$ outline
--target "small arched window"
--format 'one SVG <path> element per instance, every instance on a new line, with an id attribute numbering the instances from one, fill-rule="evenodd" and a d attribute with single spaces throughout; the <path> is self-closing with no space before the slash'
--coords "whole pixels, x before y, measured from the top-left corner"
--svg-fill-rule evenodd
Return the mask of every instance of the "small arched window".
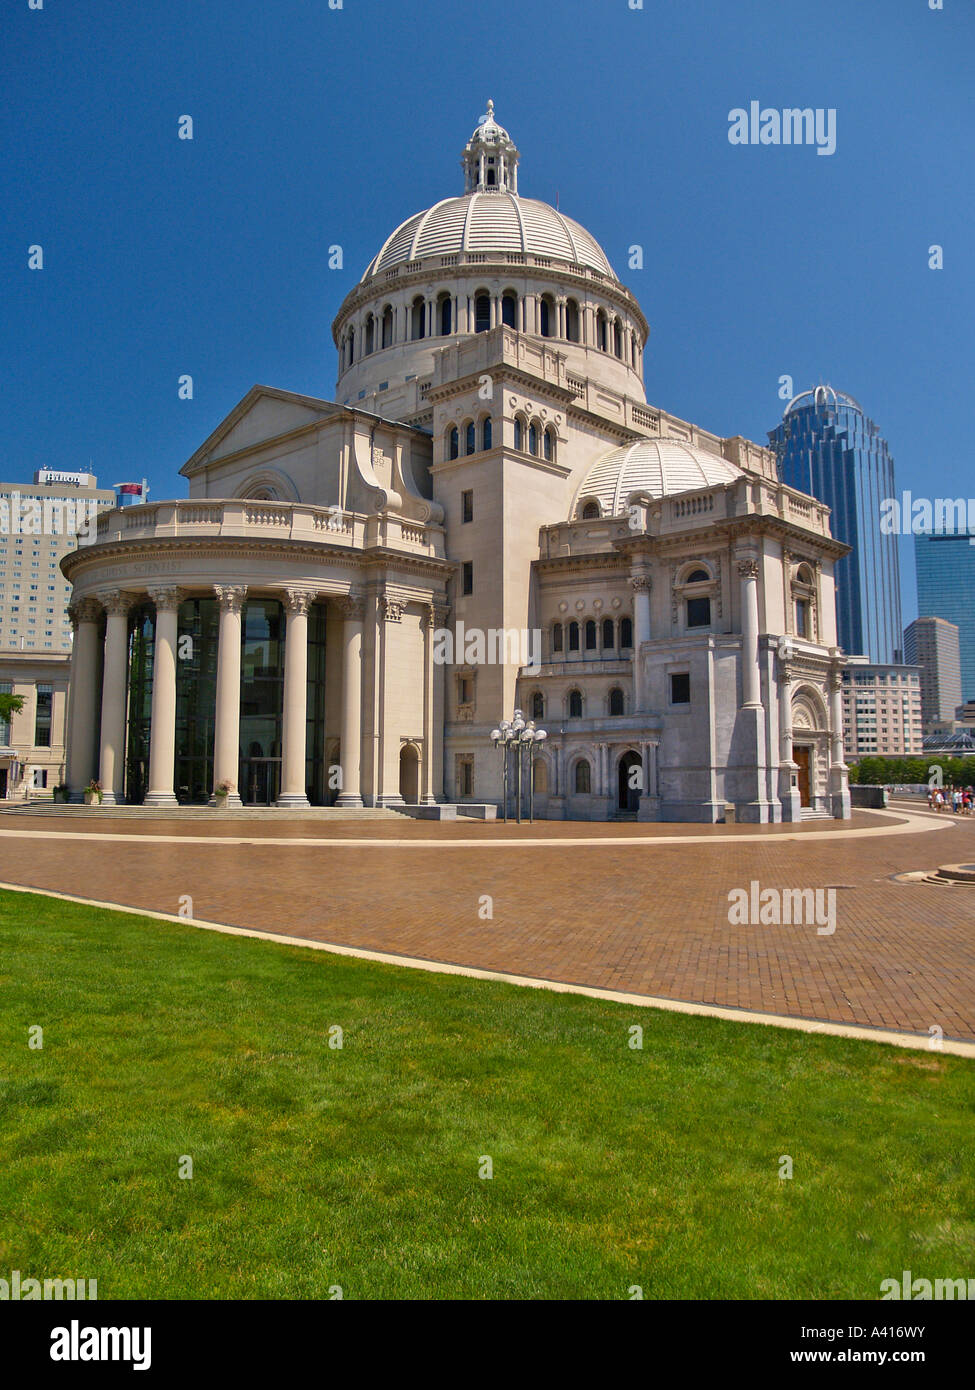
<path id="1" fill-rule="evenodd" d="M 578 794 L 589 794 L 590 790 L 590 763 L 583 759 L 576 763 L 574 773 L 574 780 L 575 792 Z"/>
<path id="2" fill-rule="evenodd" d="M 580 631 L 578 621 L 571 621 L 569 624 L 569 641 L 568 645 L 570 651 L 578 651 L 580 646 Z"/>
<path id="3" fill-rule="evenodd" d="M 597 313 L 597 346 L 599 350 L 608 351 L 607 321 L 605 313 L 601 310 Z"/>
<path id="4" fill-rule="evenodd" d="M 455 426 L 449 430 L 448 439 L 448 455 L 449 459 L 457 459 L 459 456 L 459 429 Z"/>
<path id="5" fill-rule="evenodd" d="M 570 691 L 568 703 L 568 709 L 569 717 L 574 718 L 581 718 L 583 711 L 583 702 L 581 692 L 577 689 Z"/>
<path id="6" fill-rule="evenodd" d="M 413 302 L 411 310 L 411 339 L 415 341 L 425 338 L 426 320 L 426 304 L 423 298 L 418 296 Z"/>
<path id="7" fill-rule="evenodd" d="M 528 437 L 528 451 L 533 455 L 538 455 L 538 427 L 533 421 L 529 426 Z"/>
<path id="8" fill-rule="evenodd" d="M 387 305 L 383 312 L 382 319 L 382 333 L 381 344 L 383 349 L 392 345 L 393 339 L 393 310 L 391 306 Z"/>
<path id="9" fill-rule="evenodd" d="M 618 319 L 614 321 L 613 337 L 614 345 L 614 353 L 618 358 L 622 358 L 623 353 L 622 346 L 622 328 Z"/>
<path id="10" fill-rule="evenodd" d="M 452 331 L 452 301 L 448 295 L 443 295 L 439 302 L 440 334 L 447 337 Z"/>
<path id="11" fill-rule="evenodd" d="M 546 461 L 552 461 L 554 454 L 554 433 L 550 426 L 545 430 L 543 438 L 543 455 Z"/>
<path id="12" fill-rule="evenodd" d="M 492 420 L 490 416 L 486 416 L 483 421 L 482 426 L 482 447 L 484 451 L 490 450 L 492 446 L 493 433 Z"/>
<path id="13" fill-rule="evenodd" d="M 688 576 L 685 582 L 688 583 L 710 582 L 710 576 L 704 569 L 696 569 Z"/>
<path id="14" fill-rule="evenodd" d="M 489 294 L 478 294 L 475 300 L 475 332 L 477 333 L 489 330 L 490 326 L 491 304 Z"/>
<path id="15" fill-rule="evenodd" d="M 571 298 L 566 301 L 566 339 L 571 342 L 579 342 L 580 338 L 579 326 L 580 320 L 578 302 Z"/>
<path id="16" fill-rule="evenodd" d="M 602 624 L 602 642 L 604 650 L 610 650 L 614 648 L 615 644 L 615 640 L 614 623 L 612 618 L 604 618 Z"/>
<path id="17" fill-rule="evenodd" d="M 609 692 L 608 711 L 610 716 L 622 716 L 624 712 L 624 698 L 622 690 L 618 688 L 614 688 Z"/>
<path id="18" fill-rule="evenodd" d="M 587 651 L 597 650 L 597 626 L 595 621 L 591 619 L 586 621 L 585 626 L 585 646 Z"/>
<path id="19" fill-rule="evenodd" d="M 517 299 L 512 293 L 507 293 L 503 296 L 502 303 L 502 323 L 512 328 L 517 328 L 516 318 L 517 314 Z"/>
<path id="20" fill-rule="evenodd" d="M 466 426 L 465 433 L 465 453 L 470 456 L 476 452 L 476 429 L 474 421 L 469 421 Z"/>
<path id="21" fill-rule="evenodd" d="M 531 710 L 531 718 L 534 720 L 540 720 L 544 718 L 544 695 L 540 692 L 535 692 L 532 697 Z"/>
<path id="22" fill-rule="evenodd" d="M 373 353 L 375 346 L 375 321 L 374 317 L 371 313 L 367 318 L 366 322 L 365 343 L 365 355 Z"/>
<path id="23" fill-rule="evenodd" d="M 594 501 L 589 501 L 584 506 L 582 512 L 582 520 L 590 520 L 599 519 L 600 511 L 598 503 Z"/>
<path id="24" fill-rule="evenodd" d="M 347 343 L 347 360 L 349 367 L 354 363 L 355 355 L 355 331 L 353 327 L 349 332 Z"/>
<path id="25" fill-rule="evenodd" d="M 552 648 L 553 652 L 563 652 L 563 628 L 562 623 L 558 622 L 553 625 L 552 634 Z"/>
<path id="26" fill-rule="evenodd" d="M 524 447 L 524 428 L 522 419 L 516 416 L 514 424 L 514 446 L 516 450 L 522 451 Z"/>
<path id="27" fill-rule="evenodd" d="M 544 337 L 550 337 L 554 335 L 553 324 L 555 313 L 553 302 L 549 296 L 543 296 L 540 302 L 540 335 Z"/>
<path id="28" fill-rule="evenodd" d="M 620 624 L 620 647 L 623 649 L 631 649 L 633 644 L 632 637 L 632 620 L 628 617 L 622 617 Z"/>

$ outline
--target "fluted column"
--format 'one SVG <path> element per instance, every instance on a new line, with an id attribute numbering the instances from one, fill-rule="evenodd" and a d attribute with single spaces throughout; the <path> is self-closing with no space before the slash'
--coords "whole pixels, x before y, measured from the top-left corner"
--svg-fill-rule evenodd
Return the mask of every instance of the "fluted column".
<path id="1" fill-rule="evenodd" d="M 175 805 L 176 666 L 178 633 L 178 609 L 184 595 L 178 587 L 165 586 L 148 590 L 156 609 L 154 644 L 150 739 L 149 783 L 145 801 L 146 805 Z"/>
<path id="2" fill-rule="evenodd" d="M 98 627 L 100 608 L 94 599 L 89 598 L 74 602 L 69 607 L 69 614 L 74 630 L 70 679 L 70 697 L 71 703 L 66 776 L 72 802 L 81 802 L 86 787 L 95 776 L 96 766 L 95 726 L 98 707 L 97 677 L 98 659 Z"/>
<path id="3" fill-rule="evenodd" d="M 636 712 L 643 712 L 646 707 L 646 692 L 643 662 L 640 653 L 642 644 L 649 641 L 651 637 L 651 614 L 650 597 L 652 582 L 648 575 L 639 574 L 631 577 L 631 586 L 634 593 L 634 629 L 633 674 L 634 703 Z"/>
<path id="4" fill-rule="evenodd" d="M 339 604 L 343 617 L 343 660 L 341 729 L 340 733 L 342 789 L 335 803 L 339 806 L 362 806 L 360 773 L 361 755 L 362 644 L 364 602 L 360 596 L 351 594 Z"/>
<path id="5" fill-rule="evenodd" d="M 757 558 L 749 556 L 739 559 L 738 571 L 741 582 L 742 646 L 742 707 L 757 706 L 761 709 L 759 659 L 758 652 L 759 618 L 758 585 L 759 563 Z"/>
<path id="6" fill-rule="evenodd" d="M 286 614 L 285 662 L 283 702 L 282 781 L 277 806 L 308 808 L 306 768 L 307 724 L 307 670 L 308 612 L 313 596 L 309 593 L 288 589 L 283 600 Z"/>
<path id="7" fill-rule="evenodd" d="M 241 615 L 247 592 L 246 586 L 215 586 L 215 594 L 219 604 L 219 622 L 214 746 L 214 789 L 224 782 L 229 785 L 227 805 L 241 806 L 238 784 L 240 753 L 240 703 L 242 626 Z"/>
<path id="8" fill-rule="evenodd" d="M 123 800 L 128 664 L 128 612 L 134 597 L 119 590 L 111 590 L 98 595 L 107 613 L 101 713 L 101 738 L 99 772 L 103 804 L 114 805 Z"/>

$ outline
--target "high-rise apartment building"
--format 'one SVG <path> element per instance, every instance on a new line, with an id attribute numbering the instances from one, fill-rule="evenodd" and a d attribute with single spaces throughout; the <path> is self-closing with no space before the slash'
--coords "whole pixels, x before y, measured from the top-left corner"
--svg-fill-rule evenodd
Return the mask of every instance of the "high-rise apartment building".
<path id="1" fill-rule="evenodd" d="M 843 675 L 842 697 L 844 721 L 844 747 L 848 757 L 856 758 L 873 755 L 909 756 L 921 754 L 923 741 L 920 676 L 916 667 L 899 664 L 872 664 L 866 656 L 851 656 Z"/>
<path id="2" fill-rule="evenodd" d="M 60 571 L 60 559 L 86 541 L 89 525 L 94 536 L 94 518 L 101 509 L 116 506 L 114 490 L 97 488 L 97 479 L 91 474 L 41 470 L 35 473 L 34 484 L 0 483 L 0 652 L 70 653 L 72 634 L 67 608 L 72 588 Z"/>
<path id="3" fill-rule="evenodd" d="M 900 663 L 902 632 L 897 536 L 881 534 L 881 505 L 885 499 L 895 497 L 893 460 L 880 431 L 851 396 L 822 385 L 792 398 L 780 423 L 768 436 L 778 456 L 781 481 L 813 496 L 831 508 L 831 534 L 851 546 L 851 553 L 835 564 L 838 642 L 847 653 L 866 654 L 873 663 Z"/>
<path id="4" fill-rule="evenodd" d="M 925 735 L 951 726 L 955 719 L 955 712 L 961 701 L 961 680 L 959 630 L 957 625 L 942 618 L 923 616 L 913 621 L 904 632 L 905 661 L 920 668 L 921 708 Z"/>

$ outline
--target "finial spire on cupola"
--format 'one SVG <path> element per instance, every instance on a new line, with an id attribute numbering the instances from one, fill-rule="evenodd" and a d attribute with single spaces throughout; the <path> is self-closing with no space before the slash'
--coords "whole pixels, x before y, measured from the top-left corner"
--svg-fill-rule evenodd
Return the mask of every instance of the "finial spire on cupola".
<path id="1" fill-rule="evenodd" d="M 484 192 L 504 192 L 517 194 L 517 169 L 519 153 L 506 130 L 496 123 L 494 116 L 494 102 L 489 98 L 486 114 L 481 117 L 462 155 L 462 161 L 465 171 L 465 193 Z"/>

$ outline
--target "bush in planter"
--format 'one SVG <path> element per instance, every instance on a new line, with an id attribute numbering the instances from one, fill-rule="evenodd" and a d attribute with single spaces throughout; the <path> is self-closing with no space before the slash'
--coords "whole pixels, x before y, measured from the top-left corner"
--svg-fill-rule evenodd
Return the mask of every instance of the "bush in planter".
<path id="1" fill-rule="evenodd" d="M 54 793 L 53 798 L 55 803 L 61 802 L 66 804 L 69 800 L 69 788 L 67 784 L 60 784 L 54 788 Z"/>
<path id="2" fill-rule="evenodd" d="M 103 793 L 101 785 L 98 781 L 93 779 L 86 788 L 84 797 L 86 805 L 101 804 Z"/>

